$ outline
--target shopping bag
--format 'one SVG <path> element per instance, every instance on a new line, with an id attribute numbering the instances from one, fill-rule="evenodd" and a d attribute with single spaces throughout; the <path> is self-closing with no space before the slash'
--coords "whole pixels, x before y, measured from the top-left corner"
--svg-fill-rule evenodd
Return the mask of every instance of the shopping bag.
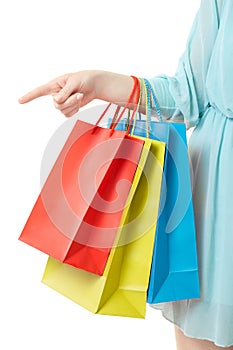
<path id="1" fill-rule="evenodd" d="M 166 142 L 166 152 L 163 181 L 162 186 L 160 208 L 151 270 L 150 281 L 148 289 L 148 304 L 194 298 L 200 298 L 200 293 L 198 270 L 198 265 L 196 243 L 196 234 L 192 198 L 192 194 L 186 136 L 186 129 L 184 124 L 160 122 L 159 123 L 153 122 L 150 137 Z M 138 122 L 138 128 L 143 128 L 142 122 Z"/>
<path id="2" fill-rule="evenodd" d="M 154 249 L 148 291 L 147 302 L 151 304 L 185 299 L 200 298 L 200 290 L 198 272 L 198 265 L 196 243 L 196 235 L 192 197 L 192 193 L 186 134 L 186 126 L 182 123 L 176 123 L 157 121 L 151 120 L 149 115 L 149 126 L 150 138 L 161 141 L 166 142 L 166 147 L 160 204 Z M 147 123 L 142 115 L 141 120 L 137 119 L 134 128 L 134 135 L 146 136 Z M 149 97 L 151 92 L 153 96 L 158 115 L 161 119 L 161 114 L 157 100 L 153 90 L 147 80 L 145 80 L 148 93 L 145 95 Z M 123 120 L 116 128 L 124 131 L 127 127 L 127 120 Z M 148 111 L 151 102 L 148 98 Z"/>
<path id="3" fill-rule="evenodd" d="M 42 280 L 42 282 L 58 292 L 64 295 L 85 308 L 94 313 L 101 314 L 144 318 L 146 310 L 146 301 L 155 235 L 161 186 L 165 147 L 163 142 L 145 139 L 142 155 L 136 173 L 122 217 L 115 243 L 111 250 L 103 275 L 99 276 L 64 264 L 50 257 L 48 260 Z"/>
<path id="4" fill-rule="evenodd" d="M 23 230 L 19 238 L 22 241 L 38 249 L 60 261 L 97 274 L 103 274 L 109 254 L 117 232 L 123 211 L 141 154 L 144 141 L 130 136 L 127 131 L 116 131 L 114 126 L 110 129 L 91 124 L 83 121 L 77 120 L 42 189 Z M 135 82 L 131 95 L 135 92 L 136 84 Z M 130 96 L 128 103 L 132 100 Z"/>

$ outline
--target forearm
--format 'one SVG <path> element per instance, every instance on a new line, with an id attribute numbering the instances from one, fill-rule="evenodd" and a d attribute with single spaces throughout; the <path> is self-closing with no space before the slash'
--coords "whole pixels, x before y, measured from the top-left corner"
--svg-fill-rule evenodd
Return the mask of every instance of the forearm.
<path id="1" fill-rule="evenodd" d="M 95 71 L 95 94 L 98 99 L 113 103 L 120 104 L 125 104 L 127 101 L 133 88 L 134 81 L 131 76 L 111 72 L 103 71 Z M 145 101 L 145 96 L 142 90 L 141 104 L 140 102 L 140 109 L 144 111 Z M 135 102 L 135 100 L 131 102 Z"/>
<path id="2" fill-rule="evenodd" d="M 87 70 L 73 73 L 69 73 L 58 77 L 47 83 L 36 88 L 20 98 L 19 103 L 26 103 L 42 96 L 51 95 L 53 96 L 55 107 L 62 112 L 65 116 L 69 117 L 78 112 L 79 108 L 85 106 L 94 99 L 99 99 L 108 102 L 123 105 L 125 105 L 129 98 L 134 84 L 134 80 L 131 76 L 110 72 L 99 70 Z M 144 112 L 145 100 L 144 93 L 143 91 L 140 106 L 140 111 Z M 136 98 L 130 102 L 134 104 L 137 103 Z"/>

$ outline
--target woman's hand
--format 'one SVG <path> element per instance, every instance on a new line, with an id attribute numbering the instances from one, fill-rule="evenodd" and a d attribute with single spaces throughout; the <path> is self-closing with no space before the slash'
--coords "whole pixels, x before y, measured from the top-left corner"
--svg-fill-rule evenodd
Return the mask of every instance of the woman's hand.
<path id="1" fill-rule="evenodd" d="M 94 99 L 97 98 L 95 90 L 95 76 L 97 75 L 97 71 L 83 71 L 81 72 L 66 74 L 54 79 L 46 84 L 38 87 L 28 93 L 19 99 L 19 101 L 21 104 L 29 102 L 41 96 L 52 95 L 55 107 L 63 113 L 67 117 L 71 116 L 78 112 L 79 108 L 85 105 Z"/>
<path id="2" fill-rule="evenodd" d="M 74 73 L 66 74 L 54 79 L 46 84 L 40 86 L 31 91 L 19 99 L 19 103 L 24 104 L 42 96 L 52 95 L 55 107 L 63 113 L 66 117 L 70 117 L 78 112 L 79 108 L 97 98 L 108 102 L 124 104 L 127 101 L 133 86 L 133 80 L 130 76 L 109 72 L 97 70 L 92 70 L 88 71 L 82 71 Z"/>

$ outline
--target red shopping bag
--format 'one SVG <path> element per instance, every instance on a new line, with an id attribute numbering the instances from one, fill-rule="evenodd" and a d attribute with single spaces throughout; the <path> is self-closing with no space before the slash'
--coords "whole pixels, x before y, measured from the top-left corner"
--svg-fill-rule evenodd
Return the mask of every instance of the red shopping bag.
<path id="1" fill-rule="evenodd" d="M 102 275 L 116 234 L 129 192 L 139 161 L 144 141 L 128 136 L 129 130 L 125 131 L 115 130 L 117 122 L 109 129 L 78 120 L 70 134 L 51 171 L 33 208 L 19 239 L 58 260 L 84 270 L 97 274 Z M 132 101 L 132 97 L 137 89 L 139 84 L 135 78 L 135 83 L 128 103 Z"/>

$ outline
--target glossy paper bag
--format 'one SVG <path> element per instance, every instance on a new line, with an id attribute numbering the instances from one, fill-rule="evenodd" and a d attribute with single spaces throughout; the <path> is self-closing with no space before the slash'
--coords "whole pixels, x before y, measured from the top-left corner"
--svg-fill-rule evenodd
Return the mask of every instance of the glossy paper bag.
<path id="1" fill-rule="evenodd" d="M 82 269 L 101 275 L 104 271 L 109 254 L 116 235 L 124 208 L 141 154 L 144 141 L 129 136 L 126 132 L 109 129 L 78 120 L 68 138 L 45 183 L 28 219 L 19 239 L 58 260 Z"/>
<path id="2" fill-rule="evenodd" d="M 192 197 L 192 192 L 186 135 L 186 128 L 185 124 L 180 123 L 168 123 L 164 122 L 164 127 L 169 130 L 169 136 L 166 148 L 166 156 L 161 196 L 160 210 L 155 243 L 148 294 L 148 303 L 152 304 L 156 303 L 186 299 L 199 298 L 200 294 L 196 240 L 196 235 Z M 157 129 L 159 123 L 152 123 L 151 135 L 156 137 Z M 160 139 L 165 140 L 160 134 Z M 164 257 L 167 257 L 165 261 Z"/>
<path id="3" fill-rule="evenodd" d="M 115 244 L 111 250 L 104 274 L 100 276 L 74 268 L 49 257 L 42 281 L 49 286 L 92 312 L 102 314 L 145 318 L 147 290 L 149 279 L 156 228 L 161 186 L 164 158 L 165 144 L 161 142 L 145 139 L 142 156 L 139 163 L 130 192 L 126 206 L 123 213 Z"/>

